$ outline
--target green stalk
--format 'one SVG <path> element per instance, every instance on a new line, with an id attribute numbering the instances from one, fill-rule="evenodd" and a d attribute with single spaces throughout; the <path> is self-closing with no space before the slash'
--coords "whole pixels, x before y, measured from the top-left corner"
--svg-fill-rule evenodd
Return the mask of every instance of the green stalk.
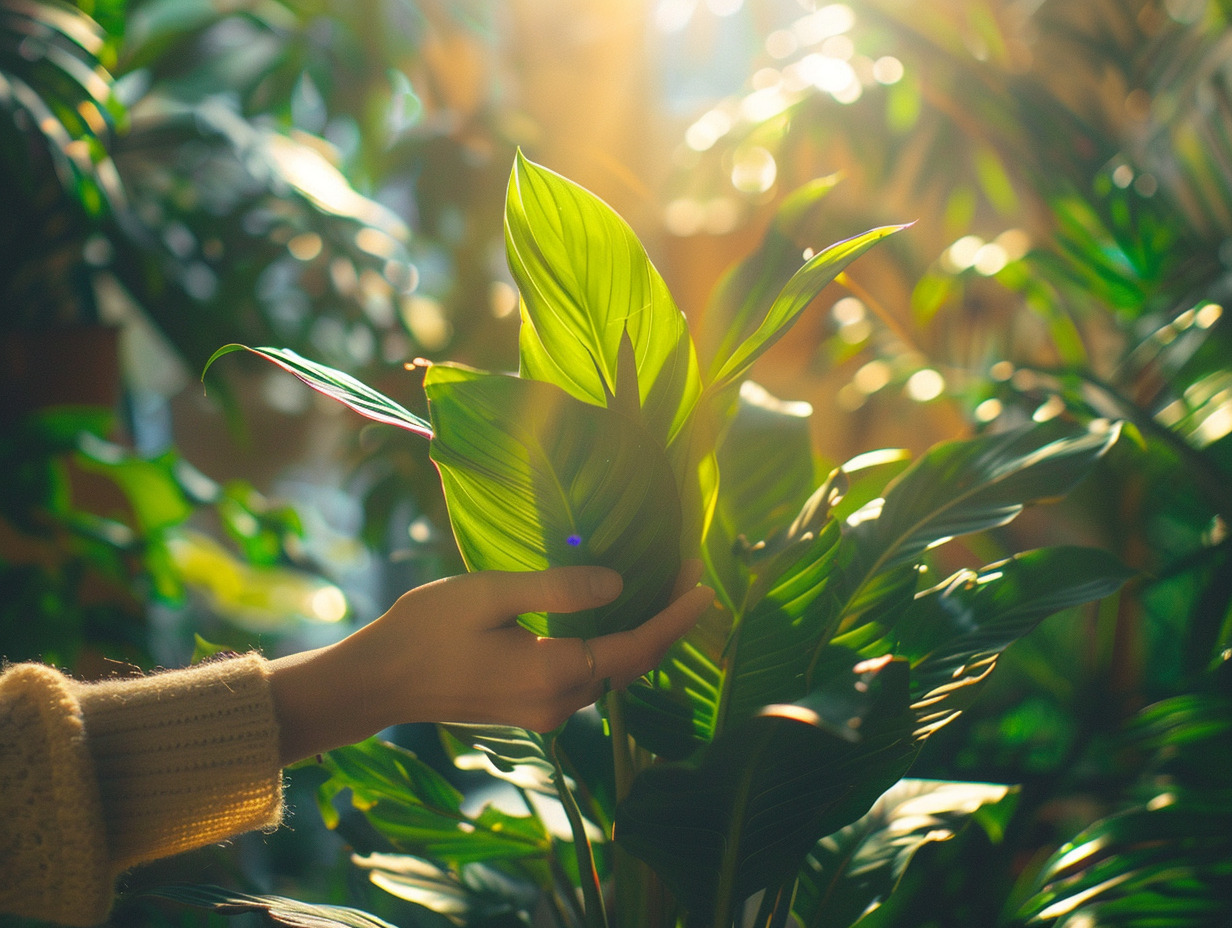
<path id="1" fill-rule="evenodd" d="M 733 897 L 746 813 L 754 770 L 751 766 L 744 770 L 736 790 L 732 816 L 724 840 L 724 850 L 719 870 L 714 923 L 715 928 L 730 928 L 735 917 Z M 765 747 L 765 740 L 770 735 L 766 733 L 761 744 L 749 746 L 752 753 L 759 754 Z"/>
<path id="2" fill-rule="evenodd" d="M 647 924 L 646 900 L 644 891 L 647 867 L 619 846 L 614 844 L 615 905 L 615 922 L 618 928 L 638 928 Z M 612 749 L 616 798 L 617 804 L 628 795 L 636 772 L 630 741 L 626 728 L 622 692 L 611 690 L 604 695 L 603 702 L 608 721 Z"/>
<path id="3" fill-rule="evenodd" d="M 612 747 L 616 797 L 618 803 L 627 796 L 636 773 L 629 739 L 626 729 L 623 702 L 623 693 L 610 689 L 603 697 L 604 705 L 608 720 Z"/>
<path id="4" fill-rule="evenodd" d="M 551 885 L 544 888 L 555 923 L 560 928 L 565 928 L 570 923 L 566 918 L 561 899 L 570 907 L 576 923 L 584 920 L 584 913 L 576 898 L 572 884 L 566 875 L 555 854 L 557 839 L 553 838 L 552 847 L 546 859 L 550 873 Z M 526 808 L 532 817 L 538 817 L 539 813 L 525 788 L 516 787 L 517 792 Z"/>
<path id="5" fill-rule="evenodd" d="M 552 760 L 556 771 L 555 784 L 572 832 L 585 908 L 586 919 L 590 928 L 608 928 L 607 916 L 592 848 L 585 832 L 585 824 L 575 799 L 567 784 L 565 773 L 559 756 L 558 739 L 552 738 L 549 743 Z"/>

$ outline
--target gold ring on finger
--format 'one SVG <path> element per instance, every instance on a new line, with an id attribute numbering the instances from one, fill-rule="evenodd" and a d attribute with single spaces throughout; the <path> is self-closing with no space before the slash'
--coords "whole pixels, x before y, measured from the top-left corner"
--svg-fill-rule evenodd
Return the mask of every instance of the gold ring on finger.
<path id="1" fill-rule="evenodd" d="M 593 679 L 595 674 L 596 666 L 595 658 L 587 640 L 582 637 L 580 640 L 584 656 L 587 662 L 589 679 Z"/>

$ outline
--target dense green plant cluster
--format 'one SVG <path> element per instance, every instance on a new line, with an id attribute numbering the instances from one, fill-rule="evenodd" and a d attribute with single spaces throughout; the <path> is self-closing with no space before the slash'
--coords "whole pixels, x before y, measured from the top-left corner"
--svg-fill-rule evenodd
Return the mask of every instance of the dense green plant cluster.
<path id="1" fill-rule="evenodd" d="M 472 567 L 606 561 L 640 582 L 614 612 L 524 618 L 536 631 L 584 635 L 653 611 L 681 556 L 702 555 L 719 604 L 654 673 L 547 738 L 512 730 L 449 730 L 441 738 L 459 770 L 492 772 L 514 802 L 477 807 L 449 771 L 376 740 L 323 758 L 322 813 L 362 852 L 355 861 L 375 885 L 462 924 L 597 923 L 609 909 L 619 924 L 731 923 L 887 926 L 1206 926 L 1226 923 L 1232 894 L 1228 769 L 1230 606 L 1227 253 L 1231 204 L 1226 0 L 868 1 L 790 13 L 748 96 L 775 109 L 722 100 L 699 123 L 731 127 L 685 153 L 679 194 L 701 203 L 732 194 L 733 166 L 769 157 L 785 190 L 761 247 L 724 277 L 691 334 L 629 229 L 585 192 L 521 160 L 507 202 L 507 255 L 524 302 L 517 378 L 440 363 L 426 369 L 427 419 L 302 354 L 369 376 L 368 360 L 416 351 L 499 365 L 512 354 L 490 336 L 488 250 L 506 158 L 476 159 L 485 113 L 427 122 L 405 77 L 428 26 L 481 5 L 417 3 L 0 0 L 0 250 L 5 332 L 95 322 L 118 293 L 131 298 L 194 368 L 228 339 L 293 346 L 267 355 L 367 415 L 429 437 L 463 556 Z M 40 556 L 0 564 L 6 653 L 63 660 L 90 649 L 142 663 L 142 610 L 225 576 L 232 594 L 288 564 L 298 522 L 242 486 L 208 482 L 176 453 L 137 454 L 111 443 L 99 414 L 61 409 L 4 428 L 2 528 Z M 751 362 L 838 271 L 864 314 L 833 314 L 813 367 L 855 376 L 816 415 L 745 380 Z M 423 445 L 388 429 L 367 431 L 379 452 L 365 538 L 382 538 L 397 500 L 436 493 L 413 483 Z M 366 913 L 196 885 L 163 895 L 225 913 L 254 911 L 277 923 L 384 924 Z M 880 441 L 934 440 L 940 407 L 975 437 L 910 457 L 892 450 L 821 462 L 813 438 L 872 428 Z M 801 253 L 887 216 L 923 220 L 845 270 L 878 234 L 854 237 L 801 266 Z M 409 320 L 414 265 L 455 341 L 422 344 Z M 862 81 L 860 99 L 792 79 L 821 61 Z M 1034 627 L 1044 615 L 1113 591 L 1125 576 L 1117 559 L 1140 570 L 1131 585 L 1092 608 Z M 921 371 L 941 375 L 942 395 L 918 405 L 897 389 Z M 73 492 L 84 474 L 110 485 L 114 505 L 82 508 Z M 1052 519 L 1015 518 L 1021 506 L 1074 489 Z M 398 219 L 358 193 L 380 189 L 414 208 Z M 1061 532 L 1104 548 L 1029 549 Z M 231 554 L 197 532 L 202 515 L 222 526 Z M 316 885 L 296 893 L 341 901 Z"/>
<path id="2" fill-rule="evenodd" d="M 434 908 L 472 884 L 475 915 L 493 905 L 490 880 L 510 882 L 508 911 L 530 911 L 524 899 L 551 897 L 561 922 L 608 923 L 604 889 L 610 885 L 618 924 L 732 924 L 751 903 L 768 919 L 829 923 L 833 906 L 858 912 L 879 902 L 888 877 L 821 892 L 826 857 L 890 840 L 902 816 L 926 806 L 930 828 L 913 831 L 912 848 L 942 833 L 935 825 L 1004 798 L 1007 786 L 909 782 L 879 800 L 906 774 L 925 739 L 965 710 L 1005 647 L 1053 612 L 1114 592 L 1129 574 L 1097 548 L 1044 548 L 944 578 L 930 576 L 928 551 L 951 538 L 1005 526 L 1031 503 L 1065 494 L 1087 474 L 1120 433 L 1115 424 L 1045 425 L 941 445 L 907 466 L 902 453 L 875 454 L 820 475 L 811 447 L 808 416 L 744 379 L 750 367 L 846 265 L 895 228 L 879 229 L 819 251 L 780 285 L 755 276 L 743 287 L 723 353 L 699 358 L 683 318 L 627 224 L 585 190 L 519 156 L 510 181 L 505 220 L 510 264 L 522 294 L 521 368 L 517 376 L 436 363 L 423 375 L 430 422 L 342 374 L 280 349 L 253 349 L 365 415 L 430 437 L 459 547 L 470 568 L 526 569 L 566 563 L 602 563 L 622 571 L 627 588 L 614 607 L 594 615 L 521 617 L 536 633 L 584 637 L 637 624 L 660 606 L 682 556 L 702 555 L 717 605 L 654 673 L 602 702 L 613 769 L 590 782 L 571 758 L 568 728 L 549 734 L 451 727 L 451 742 L 486 753 L 496 774 L 560 797 L 572 840 L 554 838 L 538 815 L 513 815 L 490 806 L 469 815 L 441 776 L 398 749 L 373 743 L 330 754 L 328 797 L 344 787 L 396 853 L 363 860 L 378 885 Z M 573 911 L 573 885 L 580 885 L 586 905 Z M 901 870 L 908 851 L 881 864 Z"/>

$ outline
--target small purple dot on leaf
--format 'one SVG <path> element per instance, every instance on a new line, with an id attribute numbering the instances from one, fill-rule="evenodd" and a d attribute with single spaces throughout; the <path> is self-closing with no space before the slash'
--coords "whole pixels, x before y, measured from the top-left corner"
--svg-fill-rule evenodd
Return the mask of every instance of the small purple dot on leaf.
<path id="1" fill-rule="evenodd" d="M 573 547 L 578 547 L 581 543 L 581 536 L 577 534 L 572 534 L 567 537 L 567 544 Z"/>

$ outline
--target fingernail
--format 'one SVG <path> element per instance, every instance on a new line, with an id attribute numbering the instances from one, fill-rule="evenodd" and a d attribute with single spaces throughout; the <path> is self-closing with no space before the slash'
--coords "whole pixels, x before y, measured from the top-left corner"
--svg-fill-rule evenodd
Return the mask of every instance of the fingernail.
<path id="1" fill-rule="evenodd" d="M 606 602 L 615 598 L 620 592 L 622 588 L 622 578 L 617 572 L 607 569 L 600 569 L 591 573 L 590 586 L 594 596 Z"/>

